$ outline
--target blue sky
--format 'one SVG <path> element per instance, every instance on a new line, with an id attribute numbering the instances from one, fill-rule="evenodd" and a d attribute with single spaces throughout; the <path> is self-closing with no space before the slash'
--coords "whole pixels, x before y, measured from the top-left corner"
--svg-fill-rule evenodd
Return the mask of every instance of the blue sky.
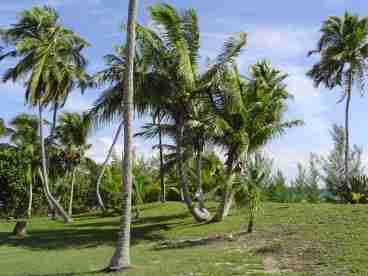
<path id="1" fill-rule="evenodd" d="M 225 38 L 234 32 L 245 31 L 248 35 L 248 45 L 238 60 L 242 74 L 246 74 L 248 66 L 263 58 L 270 60 L 274 66 L 290 74 L 287 82 L 290 92 L 295 96 L 294 101 L 290 102 L 287 119 L 304 119 L 305 126 L 287 132 L 285 136 L 268 144 L 264 151 L 275 159 L 275 166 L 282 169 L 289 178 L 295 175 L 297 162 L 307 162 L 310 152 L 325 154 L 331 147 L 329 131 L 333 123 L 343 124 L 344 105 L 336 103 L 342 93 L 338 90 L 328 91 L 323 88 L 316 89 L 305 74 L 315 60 L 307 57 L 307 52 L 314 47 L 319 35 L 318 31 L 323 19 L 331 15 L 342 15 L 346 9 L 362 16 L 368 15 L 368 2 L 363 0 L 313 0 L 303 1 L 287 0 L 279 1 L 261 0 L 249 2 L 242 0 L 223 1 L 217 0 L 177 0 L 173 1 L 164 1 L 182 9 L 191 7 L 196 9 L 199 15 L 201 32 L 201 55 L 203 60 L 207 57 L 214 57 L 219 51 Z M 92 46 L 84 52 L 89 61 L 88 71 L 92 73 L 103 68 L 103 56 L 111 52 L 114 45 L 122 43 L 124 36 L 119 30 L 120 24 L 126 21 L 127 7 L 127 0 L 116 1 L 100 0 L 2 0 L 0 6 L 0 26 L 4 27 L 15 22 L 17 13 L 32 6 L 48 4 L 58 10 L 63 24 L 77 32 L 89 42 Z M 0 117 L 8 120 L 20 112 L 35 112 L 24 106 L 23 87 L 19 84 L 0 84 Z M 368 106 L 368 96 L 361 98 L 356 92 L 352 100 L 351 129 L 352 141 L 367 150 L 367 135 L 366 110 Z M 101 161 L 112 139 L 113 131 L 116 125 L 96 132 L 90 140 L 94 145 L 88 155 Z M 94 90 L 86 92 L 84 96 L 80 96 L 78 91 L 73 92 L 66 106 L 66 110 L 81 111 L 89 108 L 101 91 Z M 159 1 L 146 0 L 140 2 L 139 21 L 144 24 L 150 23 L 144 8 Z M 135 144 L 138 152 L 148 156 L 151 152 L 152 142 L 136 140 Z M 137 130 L 142 123 L 136 120 L 133 124 Z M 0 74 L 6 67 L 8 63 L 1 63 Z"/>

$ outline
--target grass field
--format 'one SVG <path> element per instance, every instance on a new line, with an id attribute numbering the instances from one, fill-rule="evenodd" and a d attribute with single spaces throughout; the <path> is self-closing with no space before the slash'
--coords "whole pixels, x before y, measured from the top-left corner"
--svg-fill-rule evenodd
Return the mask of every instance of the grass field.
<path id="1" fill-rule="evenodd" d="M 212 238 L 206 242 L 196 242 L 177 244 L 174 241 L 204 237 L 213 237 L 217 234 L 228 233 L 238 233 L 244 231 L 247 217 L 245 210 L 236 210 L 224 223 L 208 224 L 195 224 L 189 216 L 184 206 L 179 203 L 145 205 L 142 209 L 141 219 L 134 221 L 132 255 L 133 268 L 118 275 L 180 276 L 254 275 L 368 275 L 368 207 L 363 205 L 295 204 L 265 204 L 257 222 L 255 233 L 234 235 L 233 240 Z M 0 221 L 0 276 L 93 275 L 106 275 L 99 272 L 107 263 L 112 254 L 119 224 L 117 217 L 102 217 L 90 214 L 75 217 L 75 222 L 70 225 L 64 225 L 60 222 L 42 218 L 34 218 L 29 222 L 28 236 L 20 241 L 10 236 L 14 222 Z"/>

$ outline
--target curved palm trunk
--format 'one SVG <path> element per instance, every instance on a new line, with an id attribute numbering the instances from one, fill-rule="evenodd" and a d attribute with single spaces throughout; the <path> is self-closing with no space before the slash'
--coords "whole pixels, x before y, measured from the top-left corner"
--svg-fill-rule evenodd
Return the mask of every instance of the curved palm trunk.
<path id="1" fill-rule="evenodd" d="M 166 201 L 166 187 L 164 179 L 164 173 L 163 168 L 164 164 L 163 159 L 163 152 L 162 139 L 161 122 L 159 122 L 159 146 L 160 164 L 160 184 L 161 190 L 160 201 L 163 203 L 167 202 Z"/>
<path id="2" fill-rule="evenodd" d="M 215 215 L 212 219 L 213 222 L 216 222 L 223 221 L 226 216 L 228 216 L 229 213 L 234 200 L 235 192 L 233 189 L 233 183 L 235 176 L 234 172 L 233 171 L 233 159 L 230 152 L 229 156 L 229 160 L 227 162 L 227 181 L 225 182 L 224 191 L 222 192 L 222 196 L 221 201 L 218 207 Z"/>
<path id="3" fill-rule="evenodd" d="M 345 158 L 344 162 L 345 170 L 345 181 L 348 189 L 350 189 L 349 169 L 349 113 L 351 98 L 352 82 L 353 82 L 352 78 L 352 74 L 350 73 L 347 91 L 347 96 L 345 112 Z"/>
<path id="4" fill-rule="evenodd" d="M 123 122 L 121 122 L 116 133 L 113 141 L 111 145 L 107 155 L 102 166 L 102 168 L 97 181 L 96 187 L 96 191 L 97 201 L 100 208 L 103 212 L 106 212 L 106 209 L 101 196 L 100 192 L 100 188 L 104 173 L 107 167 L 108 162 L 113 152 L 113 150 L 120 136 L 123 126 Z"/>
<path id="5" fill-rule="evenodd" d="M 232 186 L 234 179 L 235 175 L 233 174 L 227 174 L 227 180 L 225 184 L 223 193 L 222 194 L 221 201 L 218 207 L 215 215 L 212 219 L 213 222 L 219 222 L 224 220 L 224 218 L 228 216 L 234 200 L 235 193 L 232 188 Z"/>
<path id="6" fill-rule="evenodd" d="M 54 209 L 61 215 L 64 220 L 65 223 L 69 223 L 73 221 L 72 220 L 66 213 L 60 204 L 55 199 L 52 195 L 49 188 L 48 181 L 47 166 L 46 153 L 44 139 L 43 132 L 43 128 L 42 124 L 43 120 L 43 116 L 42 112 L 43 112 L 42 106 L 43 105 L 39 104 L 39 131 L 41 148 L 42 162 L 42 174 L 43 182 L 45 190 L 47 197 L 50 201 L 52 204 Z"/>
<path id="7" fill-rule="evenodd" d="M 72 174 L 71 186 L 70 197 L 69 203 L 68 214 L 71 218 L 72 215 L 72 210 L 73 204 L 74 190 L 75 178 L 76 170 L 78 169 L 74 168 Z"/>
<path id="8" fill-rule="evenodd" d="M 177 122 L 176 135 L 176 149 L 177 167 L 177 171 L 183 195 L 184 202 L 195 220 L 198 222 L 208 221 L 210 219 L 210 215 L 208 211 L 204 209 L 203 211 L 195 207 L 192 201 L 190 193 L 186 176 L 183 170 L 183 164 L 182 141 L 184 128 L 183 125 L 182 120 L 179 119 Z"/>
<path id="9" fill-rule="evenodd" d="M 202 155 L 201 150 L 199 150 L 197 151 L 196 162 L 196 166 L 197 184 L 197 191 L 198 195 L 199 207 L 201 211 L 205 210 L 204 197 L 203 187 L 202 182 Z"/>
<path id="10" fill-rule="evenodd" d="M 29 184 L 29 200 L 28 204 L 27 213 L 28 218 L 31 218 L 32 214 L 32 210 L 33 194 L 33 189 L 32 180 Z"/>
<path id="11" fill-rule="evenodd" d="M 136 34 L 135 25 L 137 14 L 138 4 L 138 0 L 130 0 L 129 3 L 128 22 L 127 35 L 127 46 L 126 53 L 127 63 L 124 81 L 124 94 L 123 98 L 124 110 L 124 146 L 122 170 L 124 172 L 122 184 L 122 210 L 120 231 L 115 251 L 108 266 L 107 271 L 119 271 L 119 270 L 130 267 L 130 241 L 132 206 L 132 185 L 133 149 L 132 141 L 133 137 L 132 121 L 133 115 L 134 74 L 135 42 Z"/>

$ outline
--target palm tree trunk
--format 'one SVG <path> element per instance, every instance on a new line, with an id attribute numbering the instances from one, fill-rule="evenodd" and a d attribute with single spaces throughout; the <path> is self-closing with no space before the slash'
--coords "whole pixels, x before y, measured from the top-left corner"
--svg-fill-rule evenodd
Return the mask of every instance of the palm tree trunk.
<path id="1" fill-rule="evenodd" d="M 70 195 L 69 205 L 68 214 L 70 218 L 72 215 L 73 200 L 74 194 L 74 188 L 75 180 L 76 168 L 74 168 L 72 174 L 71 186 Z"/>
<path id="2" fill-rule="evenodd" d="M 55 132 L 57 120 L 57 114 L 59 107 L 58 101 L 54 103 L 53 114 L 53 118 L 50 134 L 51 139 L 53 139 L 54 134 Z"/>
<path id="3" fill-rule="evenodd" d="M 28 204 L 27 213 L 28 218 L 31 218 L 32 214 L 32 210 L 33 194 L 33 189 L 32 180 L 29 184 L 29 200 Z"/>
<path id="4" fill-rule="evenodd" d="M 166 186 L 164 180 L 164 173 L 163 168 L 164 164 L 163 159 L 163 152 L 162 139 L 161 122 L 159 122 L 159 146 L 160 164 L 160 180 L 161 194 L 160 199 L 162 203 L 165 203 L 166 201 Z"/>
<path id="5" fill-rule="evenodd" d="M 52 195 L 49 188 L 48 182 L 47 165 L 45 145 L 43 133 L 43 109 L 41 104 L 39 104 L 39 131 L 41 148 L 42 162 L 42 176 L 46 194 L 53 206 L 63 218 L 65 223 L 69 223 L 73 221 L 72 220 L 66 213 L 60 204 L 55 199 Z"/>
<path id="6" fill-rule="evenodd" d="M 227 180 L 224 187 L 220 204 L 217 209 L 215 216 L 212 219 L 213 222 L 216 222 L 223 221 L 225 217 L 229 214 L 231 207 L 232 206 L 235 194 L 232 187 L 235 175 L 233 171 L 233 159 L 229 153 L 229 158 L 227 161 Z"/>
<path id="7" fill-rule="evenodd" d="M 177 169 L 178 177 L 181 185 L 182 193 L 183 191 L 184 202 L 195 220 L 198 222 L 208 221 L 210 219 L 210 215 L 208 211 L 204 209 L 206 211 L 202 211 L 194 206 L 191 197 L 186 176 L 183 170 L 183 165 L 182 142 L 184 129 L 183 125 L 183 121 L 180 117 L 176 125 L 176 151 L 177 165 Z"/>
<path id="8" fill-rule="evenodd" d="M 102 168 L 97 181 L 96 190 L 97 201 L 99 206 L 102 211 L 102 212 L 106 212 L 106 209 L 100 192 L 100 188 L 104 173 L 107 167 L 108 162 L 113 152 L 113 150 L 119 138 L 124 124 L 121 122 L 115 135 L 112 143 L 103 164 L 102 163 Z"/>
<path id="9" fill-rule="evenodd" d="M 345 181 L 348 189 L 350 189 L 349 170 L 349 149 L 350 151 L 349 142 L 349 113 L 351 98 L 352 83 L 353 81 L 352 77 L 352 73 L 350 73 L 349 78 L 347 90 L 347 96 L 345 112 L 345 158 L 344 162 L 345 170 Z"/>
<path id="10" fill-rule="evenodd" d="M 213 222 L 219 222 L 224 220 L 224 218 L 228 216 L 234 200 L 235 193 L 232 188 L 232 184 L 234 180 L 235 175 L 233 174 L 227 174 L 227 180 L 224 187 L 224 191 L 222 193 L 221 201 L 218 207 L 215 215 L 212 219 Z"/>
<path id="11" fill-rule="evenodd" d="M 247 232 L 250 233 L 254 232 L 253 231 L 254 225 L 254 213 L 252 212 L 251 211 L 249 219 Z"/>
<path id="12" fill-rule="evenodd" d="M 197 184 L 197 191 L 199 203 L 199 207 L 201 211 L 205 209 L 204 200 L 204 195 L 202 181 L 202 155 L 201 150 L 199 150 L 197 151 L 196 162 L 196 166 Z"/>
<path id="13" fill-rule="evenodd" d="M 124 117 L 124 146 L 122 170 L 123 171 L 122 196 L 122 210 L 120 231 L 114 254 L 106 271 L 118 271 L 130 267 L 130 239 L 132 212 L 132 186 L 133 150 L 133 143 L 132 145 L 133 136 L 132 122 L 133 116 L 133 111 L 134 77 L 135 42 L 136 35 L 135 24 L 137 15 L 138 5 L 138 0 L 129 0 L 127 38 L 127 45 L 126 54 L 127 62 L 124 81 L 123 99 Z"/>

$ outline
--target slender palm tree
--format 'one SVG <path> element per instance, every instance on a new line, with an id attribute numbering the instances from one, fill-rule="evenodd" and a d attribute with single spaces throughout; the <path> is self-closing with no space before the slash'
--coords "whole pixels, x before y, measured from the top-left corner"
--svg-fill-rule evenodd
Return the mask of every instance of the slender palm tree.
<path id="1" fill-rule="evenodd" d="M 123 91 L 120 92 L 124 94 L 122 105 L 123 103 L 124 115 L 124 146 L 122 171 L 124 172 L 122 184 L 122 207 L 121 226 L 115 252 L 112 257 L 107 270 L 110 271 L 116 271 L 130 267 L 130 245 L 132 193 L 132 180 L 133 150 L 132 139 L 133 133 L 132 129 L 134 89 L 134 68 L 135 52 L 136 30 L 136 21 L 138 6 L 138 0 L 130 0 L 129 2 L 127 31 L 126 64 Z"/>
<path id="2" fill-rule="evenodd" d="M 219 92 L 211 95 L 214 111 L 218 116 L 218 129 L 215 133 L 214 138 L 217 144 L 226 150 L 226 168 L 227 180 L 223 188 L 222 200 L 212 221 L 222 221 L 228 214 L 234 198 L 235 192 L 233 188 L 234 178 L 241 173 L 242 165 L 242 159 L 247 160 L 247 156 L 266 144 L 273 138 L 278 136 L 284 133 L 286 129 L 303 124 L 300 120 L 288 121 L 283 121 L 283 116 L 286 109 L 286 100 L 291 98 L 284 81 L 287 76 L 280 71 L 272 68 L 270 64 L 264 60 L 250 67 L 250 80 L 245 80 L 241 78 L 236 68 L 234 73 L 229 76 L 229 82 L 230 89 L 226 89 L 226 83 L 222 90 L 218 90 Z"/>
<path id="3" fill-rule="evenodd" d="M 91 122 L 90 118 L 87 114 L 83 114 L 68 112 L 63 112 L 58 118 L 58 124 L 55 131 L 56 135 L 57 141 L 65 154 L 65 163 L 67 175 L 71 177 L 70 193 L 69 202 L 68 215 L 72 217 L 72 211 L 74 191 L 75 179 L 76 173 L 81 162 L 85 157 L 86 151 L 91 147 L 88 143 L 88 139 L 90 132 L 91 128 L 90 126 Z"/>
<path id="4" fill-rule="evenodd" d="M 20 151 L 22 151 L 25 157 L 30 160 L 29 164 L 25 170 L 24 175 L 25 181 L 29 188 L 29 201 L 28 205 L 27 212 L 28 217 L 31 217 L 32 211 L 33 187 L 33 183 L 37 177 L 38 171 L 40 167 L 39 156 L 35 154 L 39 147 L 39 141 L 37 129 L 39 124 L 37 116 L 28 115 L 28 114 L 23 113 L 18 115 L 13 119 L 11 120 L 10 124 L 12 128 L 10 132 L 10 142 L 16 146 Z"/>
<path id="5" fill-rule="evenodd" d="M 26 102 L 33 107 L 38 105 L 39 117 L 39 133 L 41 142 L 42 162 L 42 177 L 49 200 L 61 215 L 66 223 L 72 222 L 62 207 L 53 197 L 49 188 L 47 170 L 47 158 L 44 138 L 43 125 L 43 111 L 49 104 L 61 99 L 65 100 L 74 84 L 74 80 L 80 78 L 83 72 L 84 60 L 79 52 L 88 44 L 73 32 L 65 28 L 58 24 L 58 16 L 55 10 L 48 7 L 36 7 L 20 13 L 18 22 L 2 32 L 3 40 L 10 46 L 14 47 L 3 55 L 0 60 L 5 58 L 12 57 L 17 59 L 17 64 L 6 71 L 3 78 L 4 81 L 17 81 L 26 79 L 25 85 L 26 87 Z"/>
<path id="6" fill-rule="evenodd" d="M 367 73 L 368 41 L 368 17 L 361 18 L 348 12 L 341 17 L 333 16 L 326 19 L 323 23 L 321 30 L 321 36 L 315 50 L 310 51 L 309 55 L 318 55 L 320 59 L 312 68 L 307 75 L 314 80 L 316 87 L 323 83 L 329 90 L 340 86 L 343 90 L 343 96 L 340 102 L 346 99 L 345 114 L 345 161 L 344 176 L 347 187 L 350 187 L 349 176 L 349 121 L 351 97 L 354 86 L 362 93 L 364 89 L 364 81 Z"/>

